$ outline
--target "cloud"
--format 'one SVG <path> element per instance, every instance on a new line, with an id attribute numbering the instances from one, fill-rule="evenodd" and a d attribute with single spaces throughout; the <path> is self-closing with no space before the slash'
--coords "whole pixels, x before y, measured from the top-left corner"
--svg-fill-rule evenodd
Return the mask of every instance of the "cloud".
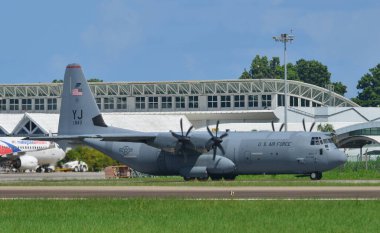
<path id="1" fill-rule="evenodd" d="M 117 0 L 113 0 L 111 1 L 107 1 L 99 6 L 100 12 L 95 22 L 91 24 L 82 32 L 81 37 L 82 40 L 85 45 L 90 48 L 99 50 L 104 53 L 107 57 L 114 58 L 125 52 L 129 48 L 138 42 L 141 35 L 142 30 L 139 24 L 139 17 L 131 11 L 126 5 L 125 2 Z"/>

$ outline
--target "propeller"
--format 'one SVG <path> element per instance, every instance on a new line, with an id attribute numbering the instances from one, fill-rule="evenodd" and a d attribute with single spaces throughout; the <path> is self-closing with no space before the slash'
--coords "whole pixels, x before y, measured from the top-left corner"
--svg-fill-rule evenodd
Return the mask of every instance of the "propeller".
<path id="1" fill-rule="evenodd" d="M 183 129 L 183 121 L 181 117 L 180 122 L 181 134 L 178 134 L 170 130 L 171 133 L 173 137 L 175 137 L 177 140 L 176 151 L 181 151 L 183 154 L 186 144 L 187 144 L 191 143 L 189 135 L 191 131 L 193 128 L 192 124 L 187 131 L 185 135 Z"/>
<path id="2" fill-rule="evenodd" d="M 207 130 L 209 134 L 212 137 L 207 141 L 206 145 L 206 149 L 209 150 L 213 149 L 213 160 L 215 160 L 216 154 L 217 149 L 218 149 L 222 152 L 223 156 L 225 154 L 225 150 L 223 148 L 221 144 L 223 142 L 223 138 L 229 135 L 228 134 L 227 132 L 226 132 L 219 137 L 218 138 L 219 125 L 219 121 L 218 119 L 216 126 L 216 132 L 214 137 L 214 135 L 209 128 L 209 126 L 207 126 Z"/>
<path id="3" fill-rule="evenodd" d="M 304 117 L 302 121 L 303 124 L 303 128 L 305 132 L 307 131 L 306 128 L 305 121 Z M 312 131 L 314 127 L 316 122 L 313 122 L 311 126 L 310 127 L 309 132 L 311 132 Z"/>
<path id="4" fill-rule="evenodd" d="M 275 128 L 273 120 L 271 123 L 272 127 L 272 131 L 275 132 L 276 131 Z M 280 127 L 279 131 L 283 131 L 281 130 L 283 129 L 285 125 L 283 122 Z"/>

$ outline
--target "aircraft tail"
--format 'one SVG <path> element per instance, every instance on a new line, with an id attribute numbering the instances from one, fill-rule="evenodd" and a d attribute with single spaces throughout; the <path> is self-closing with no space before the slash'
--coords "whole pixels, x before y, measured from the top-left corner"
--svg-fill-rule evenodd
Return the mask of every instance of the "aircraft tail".
<path id="1" fill-rule="evenodd" d="M 66 68 L 64 78 L 64 82 L 61 105 L 59 122 L 58 133 L 60 135 L 78 135 L 102 133 L 112 132 L 110 128 L 116 129 L 106 125 L 96 103 L 93 95 L 83 73 L 81 66 L 78 64 L 69 64 Z"/>

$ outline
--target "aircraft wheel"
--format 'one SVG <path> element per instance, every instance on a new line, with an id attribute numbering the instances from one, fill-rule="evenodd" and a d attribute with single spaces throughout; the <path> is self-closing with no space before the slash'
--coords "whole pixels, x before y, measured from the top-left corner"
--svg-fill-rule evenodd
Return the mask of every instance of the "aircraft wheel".
<path id="1" fill-rule="evenodd" d="M 212 175 L 214 176 L 210 176 L 211 180 L 216 181 L 220 181 L 222 178 L 222 176 L 216 175 Z"/>
<path id="2" fill-rule="evenodd" d="M 192 177 L 183 177 L 185 181 L 192 181 L 196 179 Z"/>
<path id="3" fill-rule="evenodd" d="M 206 177 L 197 177 L 197 180 L 200 181 L 207 181 L 209 177 L 208 176 Z"/>
<path id="4" fill-rule="evenodd" d="M 320 180 L 322 177 L 322 173 L 320 172 L 314 172 L 310 174 L 310 179 L 313 180 Z"/>
<path id="5" fill-rule="evenodd" d="M 225 181 L 231 181 L 235 180 L 236 176 L 234 175 L 227 175 L 223 177 Z"/>
<path id="6" fill-rule="evenodd" d="M 36 170 L 37 173 L 41 173 L 42 171 L 41 167 L 38 167 Z"/>
<path id="7" fill-rule="evenodd" d="M 322 172 L 317 172 L 317 179 L 320 180 L 321 180 L 322 176 Z"/>

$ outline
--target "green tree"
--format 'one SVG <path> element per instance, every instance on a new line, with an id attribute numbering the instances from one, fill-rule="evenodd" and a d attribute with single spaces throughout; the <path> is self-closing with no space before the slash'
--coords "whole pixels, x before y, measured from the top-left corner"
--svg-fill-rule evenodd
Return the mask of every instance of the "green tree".
<path id="1" fill-rule="evenodd" d="M 356 103 L 364 107 L 375 107 L 380 105 L 380 64 L 379 64 L 373 68 L 369 69 L 369 73 L 367 73 L 359 80 L 357 85 L 357 89 L 360 90 L 357 97 L 352 100 L 356 102 Z"/>
<path id="2" fill-rule="evenodd" d="M 61 79 L 55 79 L 51 82 L 54 83 L 63 83 L 63 80 Z"/>
<path id="3" fill-rule="evenodd" d="M 270 78 L 270 74 L 271 72 L 268 59 L 266 56 L 261 57 L 258 55 L 256 55 L 256 56 L 253 60 L 250 67 L 250 76 L 254 79 L 261 79 Z"/>
<path id="4" fill-rule="evenodd" d="M 91 78 L 91 79 L 86 80 L 89 82 L 103 82 L 103 80 L 95 78 Z"/>
<path id="5" fill-rule="evenodd" d="M 304 82 L 319 86 L 325 89 L 328 84 L 332 84 L 336 93 L 343 95 L 347 92 L 347 87 L 343 83 L 339 82 L 330 82 L 331 74 L 328 70 L 327 66 L 323 65 L 321 62 L 314 60 L 309 61 L 304 59 L 299 59 L 295 65 L 291 63 L 287 63 L 287 80 L 295 80 Z M 249 72 L 245 68 L 244 71 L 239 78 L 242 79 L 284 79 L 284 65 L 281 66 L 279 57 L 274 57 L 270 60 L 265 56 L 256 55 L 251 64 Z"/>
<path id="6" fill-rule="evenodd" d="M 317 126 L 317 130 L 323 132 L 331 132 L 331 133 L 335 132 L 334 128 L 332 124 L 327 123 L 325 124 L 320 124 Z"/>
<path id="7" fill-rule="evenodd" d="M 347 86 L 345 85 L 341 82 L 333 82 L 332 84 L 334 87 L 334 92 L 340 94 L 340 95 L 344 95 L 347 91 Z"/>
<path id="8" fill-rule="evenodd" d="M 296 66 L 291 63 L 288 63 L 287 66 L 287 79 L 290 80 L 295 80 L 299 81 L 298 72 L 297 74 Z M 281 79 L 283 79 L 285 71 L 284 66 L 278 66 L 277 69 L 276 74 L 276 78 Z"/>
<path id="9" fill-rule="evenodd" d="M 238 78 L 241 79 L 252 79 L 251 75 L 249 73 L 245 68 L 244 70 L 240 77 Z"/>
<path id="10" fill-rule="evenodd" d="M 296 69 L 298 76 L 299 80 L 304 82 L 307 83 L 316 85 L 322 87 L 326 87 L 326 85 L 331 83 L 330 80 L 331 73 L 328 70 L 327 66 L 326 66 L 319 62 L 315 60 L 307 61 L 303 59 L 301 59 L 296 62 Z"/>
<path id="11" fill-rule="evenodd" d="M 66 153 L 66 157 L 61 161 L 61 163 L 65 163 L 69 161 L 78 160 L 86 162 L 88 166 L 90 171 L 99 171 L 103 169 L 108 166 L 115 165 L 119 164 L 119 163 L 108 156 L 92 148 L 84 146 L 79 146 L 71 150 Z"/>
<path id="12" fill-rule="evenodd" d="M 266 56 L 260 57 L 260 55 L 256 55 L 254 59 L 252 60 L 249 71 L 244 70 L 243 74 L 238 78 L 243 79 L 269 79 L 280 78 L 281 72 L 281 70 L 280 61 L 278 57 L 273 57 L 270 61 Z"/>

